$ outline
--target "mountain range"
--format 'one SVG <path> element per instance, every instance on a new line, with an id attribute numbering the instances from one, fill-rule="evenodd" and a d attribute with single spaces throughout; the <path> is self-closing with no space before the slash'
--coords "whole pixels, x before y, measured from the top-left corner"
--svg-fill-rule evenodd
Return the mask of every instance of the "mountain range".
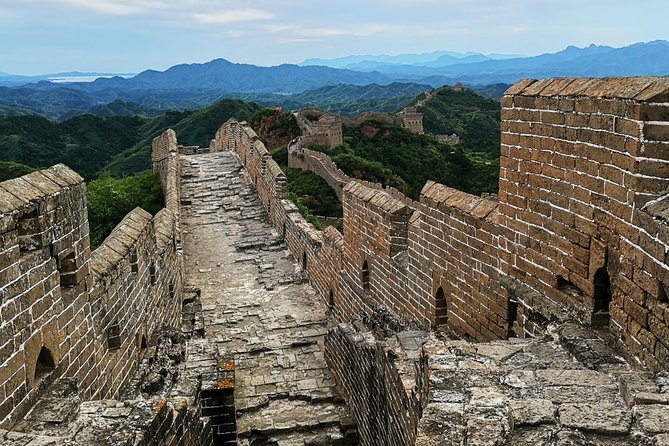
<path id="1" fill-rule="evenodd" d="M 224 59 L 216 59 L 206 63 L 177 65 L 164 71 L 147 70 L 129 78 L 118 76 L 87 82 L 57 83 L 44 79 L 96 73 L 62 73 L 33 77 L 24 77 L 0 73 L 0 114 L 38 113 L 56 119 L 63 119 L 115 101 L 132 102 L 153 110 L 200 108 L 223 98 L 257 99 L 272 104 L 301 104 L 323 95 L 308 93 L 322 88 L 340 85 L 357 86 L 377 85 L 371 89 L 395 84 L 395 101 L 386 96 L 379 97 L 385 102 L 377 103 L 378 110 L 391 103 L 395 105 L 409 93 L 399 83 L 434 87 L 461 82 L 467 86 L 481 89 L 490 84 L 510 84 L 522 78 L 630 76 L 635 75 L 669 75 L 669 41 L 653 41 L 620 48 L 592 45 L 582 48 L 571 46 L 559 52 L 529 57 L 515 57 L 511 55 L 486 55 L 478 53 L 457 53 L 445 51 L 394 56 L 352 56 L 330 60 L 312 59 L 297 65 L 286 64 L 270 67 L 233 63 Z M 351 112 L 363 105 L 359 103 L 348 108 L 338 105 L 340 112 Z M 500 86 L 488 90 L 499 92 Z M 353 95 L 354 88 L 347 92 Z"/>

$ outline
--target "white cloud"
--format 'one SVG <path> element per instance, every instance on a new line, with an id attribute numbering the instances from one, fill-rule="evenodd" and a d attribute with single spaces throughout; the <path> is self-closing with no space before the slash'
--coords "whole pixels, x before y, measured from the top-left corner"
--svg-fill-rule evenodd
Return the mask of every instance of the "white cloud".
<path id="1" fill-rule="evenodd" d="M 157 9 L 164 9 L 169 6 L 161 1 L 147 0 L 58 0 L 59 3 L 90 10 L 107 15 L 134 15 Z"/>
<path id="2" fill-rule="evenodd" d="M 197 21 L 203 24 L 224 24 L 262 20 L 266 20 L 274 18 L 274 14 L 268 11 L 253 9 L 246 9 L 242 10 L 230 10 L 211 13 L 196 13 L 191 16 Z"/>

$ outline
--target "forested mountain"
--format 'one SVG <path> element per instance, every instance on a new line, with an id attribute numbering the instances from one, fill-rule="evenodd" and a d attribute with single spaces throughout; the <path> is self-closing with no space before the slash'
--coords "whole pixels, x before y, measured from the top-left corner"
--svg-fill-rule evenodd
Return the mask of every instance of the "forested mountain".
<path id="1" fill-rule="evenodd" d="M 102 117 L 89 114 L 77 116 L 60 123 L 54 122 L 40 116 L 0 117 L 0 161 L 11 161 L 35 168 L 43 168 L 58 163 L 64 163 L 88 179 L 96 177 L 101 171 L 107 171 L 117 176 L 121 176 L 142 171 L 150 168 L 150 145 L 152 139 L 171 127 L 177 132 L 180 142 L 187 145 L 208 145 L 209 140 L 221 124 L 231 117 L 249 119 L 259 108 L 256 104 L 235 100 L 224 100 L 202 110 L 182 112 L 171 112 L 152 118 L 144 116 L 124 116 Z"/>
<path id="2" fill-rule="evenodd" d="M 417 109 L 425 115 L 423 119 L 425 131 L 434 134 L 457 134 L 461 139 L 460 147 L 467 151 L 492 153 L 498 156 L 500 143 L 500 116 L 501 110 L 499 101 L 486 98 L 469 89 L 457 90 L 447 86 L 430 92 L 431 98 Z M 420 95 L 419 99 L 424 99 L 425 95 Z"/>

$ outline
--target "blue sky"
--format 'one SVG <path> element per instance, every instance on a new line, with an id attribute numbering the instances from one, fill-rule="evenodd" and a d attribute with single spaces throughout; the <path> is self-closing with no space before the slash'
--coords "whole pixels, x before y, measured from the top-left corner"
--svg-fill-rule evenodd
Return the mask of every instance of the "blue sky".
<path id="1" fill-rule="evenodd" d="M 62 71 L 138 72 L 148 68 L 162 70 L 179 63 L 203 62 L 220 57 L 233 61 L 265 65 L 296 63 L 311 57 L 327 58 L 355 54 L 392 54 L 440 50 L 535 54 L 558 51 L 569 45 L 585 46 L 592 43 L 615 46 L 658 39 L 669 39 L 669 2 L 665 0 L 496 0 L 257 0 L 251 1 L 203 0 L 0 0 L 0 71 L 18 74 L 39 74 Z"/>

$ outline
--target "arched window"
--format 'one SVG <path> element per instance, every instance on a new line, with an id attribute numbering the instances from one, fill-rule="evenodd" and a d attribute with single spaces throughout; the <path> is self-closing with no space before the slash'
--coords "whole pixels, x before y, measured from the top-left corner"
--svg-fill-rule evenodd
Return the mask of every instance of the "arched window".
<path id="1" fill-rule="evenodd" d="M 37 361 L 35 368 L 34 378 L 34 382 L 38 381 L 50 373 L 55 370 L 55 362 L 52 354 L 50 350 L 44 346 L 42 346 Z"/>
<path id="2" fill-rule="evenodd" d="M 329 295 L 328 303 L 330 307 L 334 307 L 335 303 L 333 290 L 331 289 L 330 288 Z"/>
<path id="3" fill-rule="evenodd" d="M 369 291 L 370 287 L 370 272 L 368 262 L 365 260 L 362 267 L 362 284 L 363 288 L 365 291 Z"/>
<path id="4" fill-rule="evenodd" d="M 448 315 L 448 311 L 446 299 L 444 291 L 442 287 L 439 287 L 435 295 L 435 306 L 436 310 L 435 315 L 435 325 L 444 325 L 447 323 Z"/>
<path id="5" fill-rule="evenodd" d="M 305 272 L 307 269 L 307 256 L 306 252 L 303 252 L 302 263 L 302 267 Z"/>
<path id="6" fill-rule="evenodd" d="M 612 294 L 610 278 L 605 265 L 597 270 L 594 276 L 594 303 L 592 321 L 592 325 L 599 327 L 607 326 L 610 320 L 609 309 L 612 299 Z"/>

